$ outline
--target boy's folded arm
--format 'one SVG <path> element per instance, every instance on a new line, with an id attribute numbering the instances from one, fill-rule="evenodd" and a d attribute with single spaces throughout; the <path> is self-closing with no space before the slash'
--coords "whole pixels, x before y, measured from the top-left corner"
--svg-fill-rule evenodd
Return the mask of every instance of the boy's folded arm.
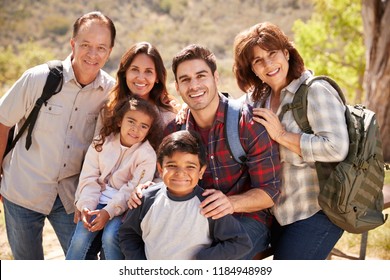
<path id="1" fill-rule="evenodd" d="M 210 247 L 202 250 L 194 257 L 199 260 L 204 259 L 212 260 L 235 259 L 240 259 L 249 253 L 252 247 L 252 243 L 249 237 L 246 232 L 241 225 L 239 221 L 235 219 L 232 215 L 228 215 L 219 219 L 213 220 L 208 218 L 210 225 L 210 234 L 212 235 L 213 243 Z"/>
<path id="2" fill-rule="evenodd" d="M 140 209 L 134 209 L 128 211 L 124 219 L 122 224 L 119 229 L 118 235 L 119 237 L 120 247 L 124 255 L 126 260 L 146 260 L 146 257 L 144 247 L 144 242 L 142 238 L 142 231 L 140 227 L 140 221 L 139 217 Z"/>

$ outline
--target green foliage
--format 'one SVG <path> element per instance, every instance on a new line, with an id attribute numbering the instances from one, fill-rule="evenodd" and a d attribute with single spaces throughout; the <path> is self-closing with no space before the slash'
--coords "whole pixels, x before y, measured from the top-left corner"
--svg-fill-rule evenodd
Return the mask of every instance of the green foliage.
<path id="1" fill-rule="evenodd" d="M 221 89 L 231 92 L 243 93 L 237 87 L 232 71 L 233 58 L 232 49 L 234 38 L 238 32 L 260 21 L 271 21 L 279 24 L 288 35 L 292 36 L 291 27 L 296 19 L 308 19 L 312 11 L 312 5 L 311 0 L 213 0 L 149 0 L 143 1 L 69 0 L 65 1 L 55 0 L 20 0 L 16 1 L 8 0 L 1 0 L 7 3 L 0 8 L 0 46 L 12 46 L 10 50 L 16 56 L 6 62 L 13 68 L 19 68 L 19 61 L 26 58 L 16 57 L 17 53 L 11 49 L 17 49 L 18 45 L 31 41 L 50 50 L 59 59 L 64 59 L 71 51 L 69 41 L 74 20 L 88 11 L 100 10 L 114 21 L 117 31 L 115 46 L 107 63 L 104 68 L 108 73 L 115 75 L 121 56 L 133 43 L 141 41 L 148 41 L 156 46 L 161 54 L 168 71 L 169 84 L 173 81 L 170 67 L 173 56 L 186 45 L 196 43 L 204 45 L 211 49 L 216 55 L 219 63 L 223 65 L 218 69 L 224 73 L 220 83 Z M 8 76 L 15 77 L 19 75 L 2 72 L 7 70 L 0 69 L 0 77 Z M 5 80 L 12 84 L 15 78 Z M 2 79 L 0 86 L 5 83 Z M 171 92 L 175 93 L 174 86 Z"/>
<path id="2" fill-rule="evenodd" d="M 387 220 L 383 225 L 370 231 L 369 230 L 366 255 L 366 259 L 373 260 L 390 260 L 390 220 Z M 351 256 L 358 257 L 360 252 L 361 234 L 355 234 L 344 232 L 344 233 L 337 243 L 336 242 L 335 248 Z M 386 209 L 382 212 L 385 214 L 390 214 L 390 209 Z"/>
<path id="3" fill-rule="evenodd" d="M 314 0 L 315 8 L 311 18 L 306 23 L 301 20 L 295 22 L 293 27 L 295 43 L 303 58 L 307 68 L 311 69 L 318 75 L 322 74 L 331 76 L 338 82 L 344 91 L 348 100 L 353 100 L 353 102 L 361 102 L 362 84 L 365 66 L 365 52 L 363 38 L 363 29 L 361 13 L 361 0 L 347 0 L 343 1 L 335 0 Z"/>
<path id="4" fill-rule="evenodd" d="M 70 22 L 66 19 L 61 17 L 62 18 L 58 18 L 57 16 L 48 16 L 43 22 L 43 28 L 45 29 L 44 33 L 52 33 L 55 35 L 62 36 L 66 34 L 70 28 L 72 22 Z"/>
<path id="5" fill-rule="evenodd" d="M 30 42 L 19 44 L 15 51 L 11 46 L 5 47 L 0 47 L 0 96 L 4 94 L 7 88 L 9 88 L 22 74 L 26 70 L 31 67 L 45 62 L 54 58 L 54 54 L 50 50 L 43 48 L 36 43 Z"/>
<path id="6" fill-rule="evenodd" d="M 185 9 L 187 6 L 187 1 L 185 0 L 162 0 L 160 1 L 156 1 L 158 2 L 161 9 L 163 11 L 171 15 L 172 17 L 177 18 L 183 18 L 183 17 L 185 14 Z"/>
<path id="7" fill-rule="evenodd" d="M 390 170 L 386 170 L 385 173 L 385 177 L 384 184 L 390 185 Z"/>

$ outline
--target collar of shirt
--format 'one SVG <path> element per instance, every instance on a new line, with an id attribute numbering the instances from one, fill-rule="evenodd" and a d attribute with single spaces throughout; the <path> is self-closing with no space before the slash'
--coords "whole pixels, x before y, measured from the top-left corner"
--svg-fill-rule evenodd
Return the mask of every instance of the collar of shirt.
<path id="1" fill-rule="evenodd" d="M 295 93 L 303 82 L 308 78 L 314 75 L 314 74 L 315 73 L 310 70 L 305 70 L 299 78 L 292 81 L 285 89 L 290 92 L 293 93 Z"/>
<path id="2" fill-rule="evenodd" d="M 71 61 L 72 57 L 71 53 L 62 63 L 63 63 L 63 69 L 64 83 L 71 82 L 69 81 L 73 80 L 78 84 L 79 84 L 76 79 L 74 73 Z M 106 75 L 104 75 L 102 70 L 100 70 L 94 81 L 90 84 L 94 90 L 100 88 L 104 90 L 105 92 L 111 85 L 107 82 L 107 78 Z"/>
<path id="3" fill-rule="evenodd" d="M 223 94 L 219 93 L 219 104 L 214 121 L 212 127 L 215 127 L 216 123 L 221 122 L 219 123 L 224 123 L 225 121 L 225 115 L 226 105 L 228 101 L 228 100 Z M 188 130 L 196 130 L 195 127 L 195 120 L 192 114 L 189 114 L 188 119 L 187 126 L 188 124 Z"/>

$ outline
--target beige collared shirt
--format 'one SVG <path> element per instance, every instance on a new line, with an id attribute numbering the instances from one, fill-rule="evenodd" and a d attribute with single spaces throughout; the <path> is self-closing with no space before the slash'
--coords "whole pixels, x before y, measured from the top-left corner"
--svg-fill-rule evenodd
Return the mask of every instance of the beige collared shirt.
<path id="1" fill-rule="evenodd" d="M 115 80 L 105 72 L 101 70 L 94 82 L 82 88 L 76 81 L 69 56 L 63 63 L 64 67 L 64 82 L 61 92 L 51 97 L 47 103 L 42 106 L 32 134 L 32 144 L 28 152 L 25 147 L 26 132 L 21 138 L 13 149 L 3 161 L 3 178 L 1 184 L 1 194 L 10 201 L 26 208 L 48 215 L 58 194 L 67 212 L 70 213 L 74 211 L 74 197 L 84 157 L 87 150 L 93 139 L 99 110 L 107 99 Z M 0 122 L 7 126 L 21 126 L 32 109 L 36 101 L 40 96 L 49 71 L 47 65 L 43 64 L 27 70 L 13 86 L 0 100 Z"/>

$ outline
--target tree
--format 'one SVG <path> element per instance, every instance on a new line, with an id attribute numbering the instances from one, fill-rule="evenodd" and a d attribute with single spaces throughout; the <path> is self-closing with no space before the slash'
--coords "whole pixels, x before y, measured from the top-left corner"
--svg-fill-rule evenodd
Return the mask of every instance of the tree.
<path id="1" fill-rule="evenodd" d="M 376 112 L 378 122 L 380 126 L 380 130 L 385 161 L 390 162 L 390 108 L 390 56 L 389 52 L 390 40 L 390 0 L 363 0 L 362 10 L 362 14 L 364 30 L 364 39 L 366 50 L 366 65 L 364 77 L 364 89 L 366 93 L 366 104 L 368 108 Z"/>
<path id="2" fill-rule="evenodd" d="M 343 1 L 333 0 L 314 0 L 314 11 L 311 18 L 305 23 L 299 19 L 295 22 L 293 28 L 295 45 L 302 55 L 308 68 L 314 70 L 316 74 L 322 74 L 331 76 L 339 83 L 350 103 L 362 103 L 369 109 L 375 112 L 379 124 L 385 161 L 390 163 L 390 120 L 390 62 L 389 58 L 390 34 L 390 0 L 347 0 Z"/>
<path id="3" fill-rule="evenodd" d="M 350 103 L 361 103 L 363 95 L 363 81 L 365 65 L 362 18 L 361 15 L 361 0 L 313 0 L 314 4 L 314 11 L 310 19 L 306 23 L 299 19 L 295 22 L 293 28 L 295 45 L 304 59 L 307 68 L 313 70 L 316 75 L 327 75 L 336 80 L 343 90 Z"/>

